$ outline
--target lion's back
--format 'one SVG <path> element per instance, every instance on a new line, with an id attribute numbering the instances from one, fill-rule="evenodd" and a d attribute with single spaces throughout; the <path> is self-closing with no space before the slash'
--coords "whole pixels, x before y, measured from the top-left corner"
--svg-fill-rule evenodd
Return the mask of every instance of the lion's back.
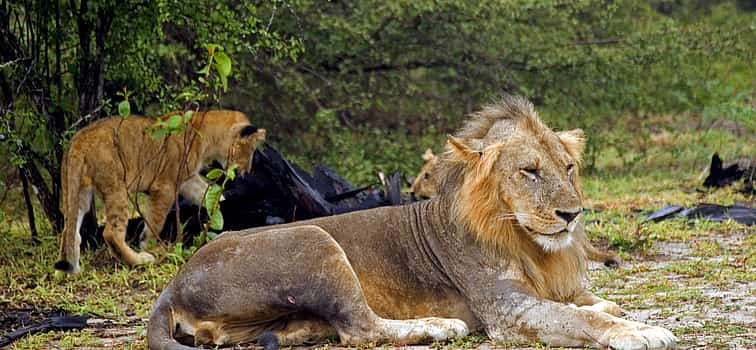
<path id="1" fill-rule="evenodd" d="M 117 177 L 122 178 L 125 170 L 129 178 L 136 176 L 146 179 L 151 179 L 157 176 L 153 165 L 165 162 L 149 162 L 150 157 L 160 156 L 162 158 L 172 158 L 172 147 L 160 147 L 160 139 L 154 140 L 146 130 L 154 123 L 154 119 L 142 116 L 130 116 L 126 118 L 115 116 L 94 122 L 77 132 L 71 140 L 66 155 L 65 167 L 79 167 L 80 174 L 86 183 L 90 179 L 96 183 L 115 183 L 112 179 Z M 107 190 L 100 187 L 100 191 Z"/>

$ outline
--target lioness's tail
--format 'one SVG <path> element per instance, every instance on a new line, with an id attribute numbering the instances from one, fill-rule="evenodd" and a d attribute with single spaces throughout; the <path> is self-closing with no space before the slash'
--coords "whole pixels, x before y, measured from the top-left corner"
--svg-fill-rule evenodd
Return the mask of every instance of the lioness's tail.
<path id="1" fill-rule="evenodd" d="M 81 196 L 81 188 L 82 174 L 84 166 L 84 159 L 69 150 L 63 158 L 61 169 L 61 180 L 64 208 L 64 227 L 61 237 L 60 245 L 61 259 L 54 264 L 55 269 L 68 273 L 77 273 L 79 269 L 80 243 L 81 239 L 78 231 L 84 214 L 89 208 L 91 192 Z M 83 199 L 84 203 L 79 202 Z"/>
<path id="2" fill-rule="evenodd" d="M 589 260 L 601 262 L 608 267 L 614 267 L 620 265 L 621 259 L 617 255 L 611 252 L 605 251 L 600 250 L 593 246 L 590 242 L 586 241 L 585 247 L 585 251 Z"/>
<path id="3" fill-rule="evenodd" d="M 148 323 L 147 336 L 148 349 L 153 350 L 193 350 L 198 348 L 186 346 L 181 344 L 173 338 L 173 331 L 176 327 L 173 318 L 170 300 L 170 296 L 173 295 L 172 287 L 168 286 L 161 294 L 152 309 Z"/>

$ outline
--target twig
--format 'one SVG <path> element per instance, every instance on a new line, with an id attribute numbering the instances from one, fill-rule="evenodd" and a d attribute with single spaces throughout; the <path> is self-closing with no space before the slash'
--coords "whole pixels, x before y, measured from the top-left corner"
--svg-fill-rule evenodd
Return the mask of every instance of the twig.
<path id="1" fill-rule="evenodd" d="M 0 63 L 0 69 L 4 68 L 11 65 L 21 61 L 27 60 L 30 58 L 26 57 L 20 57 L 20 58 L 2 63 Z"/>
<path id="2" fill-rule="evenodd" d="M 25 175 L 19 166 L 19 174 L 21 179 L 24 199 L 26 204 L 27 210 L 28 219 L 31 233 L 31 239 L 34 244 L 39 243 L 38 234 L 36 227 L 33 205 L 30 194 L 28 181 Z"/>

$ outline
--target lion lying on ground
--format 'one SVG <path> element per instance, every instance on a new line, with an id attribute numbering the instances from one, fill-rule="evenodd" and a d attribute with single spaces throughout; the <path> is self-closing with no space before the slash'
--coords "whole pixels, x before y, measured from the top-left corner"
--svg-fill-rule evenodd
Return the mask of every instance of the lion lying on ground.
<path id="1" fill-rule="evenodd" d="M 435 155 L 431 149 L 427 149 L 422 156 L 424 163 L 420 171 L 412 183 L 411 192 L 416 198 L 423 199 L 428 199 L 438 195 L 438 183 L 435 171 L 439 163 L 439 156 Z M 615 267 L 619 265 L 621 260 L 616 254 L 609 252 L 600 250 L 593 246 L 589 240 L 585 240 L 585 246 L 583 247 L 589 260 L 600 262 L 609 267 Z"/>
<path id="2" fill-rule="evenodd" d="M 614 303 L 598 298 L 583 288 L 586 265 L 580 186 L 576 171 L 584 143 L 581 130 L 554 133 L 542 124 L 527 99 L 507 97 L 475 114 L 449 142 L 439 164 L 439 197 L 405 206 L 385 207 L 282 225 L 226 233 L 197 251 L 160 295 L 152 310 L 148 327 L 149 349 L 190 349 L 183 344 L 231 344 L 259 340 L 266 348 L 315 342 L 337 335 L 344 344 L 380 343 L 409 344 L 459 337 L 481 329 L 494 341 L 538 340 L 553 346 L 610 346 L 615 349 L 666 349 L 674 347 L 677 339 L 668 330 L 616 317 L 620 310 Z"/>
<path id="3" fill-rule="evenodd" d="M 81 237 L 79 231 L 84 214 L 90 209 L 92 194 L 95 190 L 101 195 L 106 214 L 106 224 L 104 238 L 112 254 L 130 265 L 146 264 L 155 260 L 148 252 L 134 252 L 125 241 L 126 229 L 129 216 L 128 206 L 130 193 L 145 192 L 148 196 L 147 210 L 144 214 L 146 225 L 140 238 L 142 249 L 147 239 L 159 235 L 175 197 L 177 188 L 181 195 L 197 204 L 201 202 L 208 185 L 198 173 L 201 166 L 215 159 L 225 165 L 238 164 L 241 174 L 250 171 L 251 159 L 257 143 L 265 139 L 265 130 L 254 127 L 243 113 L 232 111 L 210 111 L 194 113 L 187 127 L 188 131 L 173 135 L 153 138 L 147 130 L 156 119 L 141 116 L 113 117 L 96 122 L 80 130 L 73 138 L 63 160 L 61 181 L 63 190 L 65 223 L 61 238 L 61 260 L 55 264 L 55 269 L 69 273 L 75 273 L 79 271 Z"/>

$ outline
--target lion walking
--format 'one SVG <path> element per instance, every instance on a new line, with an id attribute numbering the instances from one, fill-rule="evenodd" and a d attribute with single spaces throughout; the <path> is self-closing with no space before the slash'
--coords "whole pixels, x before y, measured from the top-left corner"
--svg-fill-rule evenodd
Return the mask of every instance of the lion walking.
<path id="1" fill-rule="evenodd" d="M 79 232 L 84 214 L 90 209 L 92 195 L 95 191 L 101 195 L 106 215 L 104 238 L 109 250 L 114 256 L 130 265 L 139 265 L 153 262 L 154 258 L 148 251 L 136 252 L 125 242 L 126 228 L 129 216 L 128 206 L 130 194 L 141 192 L 148 194 L 147 209 L 144 213 L 145 228 L 140 238 L 140 249 L 149 237 L 157 236 L 162 228 L 177 192 L 199 205 L 208 186 L 198 173 L 201 166 L 213 160 L 226 164 L 237 164 L 243 173 L 250 170 L 252 156 L 257 142 L 264 140 L 265 130 L 251 126 L 248 119 L 243 113 L 230 111 L 212 111 L 195 113 L 185 131 L 178 134 L 153 138 L 148 130 L 156 119 L 141 116 L 113 117 L 96 122 L 80 130 L 72 139 L 62 162 L 62 185 L 65 221 L 60 243 L 61 259 L 55 265 L 55 269 L 68 273 L 79 273 L 80 248 L 81 238 Z"/>

